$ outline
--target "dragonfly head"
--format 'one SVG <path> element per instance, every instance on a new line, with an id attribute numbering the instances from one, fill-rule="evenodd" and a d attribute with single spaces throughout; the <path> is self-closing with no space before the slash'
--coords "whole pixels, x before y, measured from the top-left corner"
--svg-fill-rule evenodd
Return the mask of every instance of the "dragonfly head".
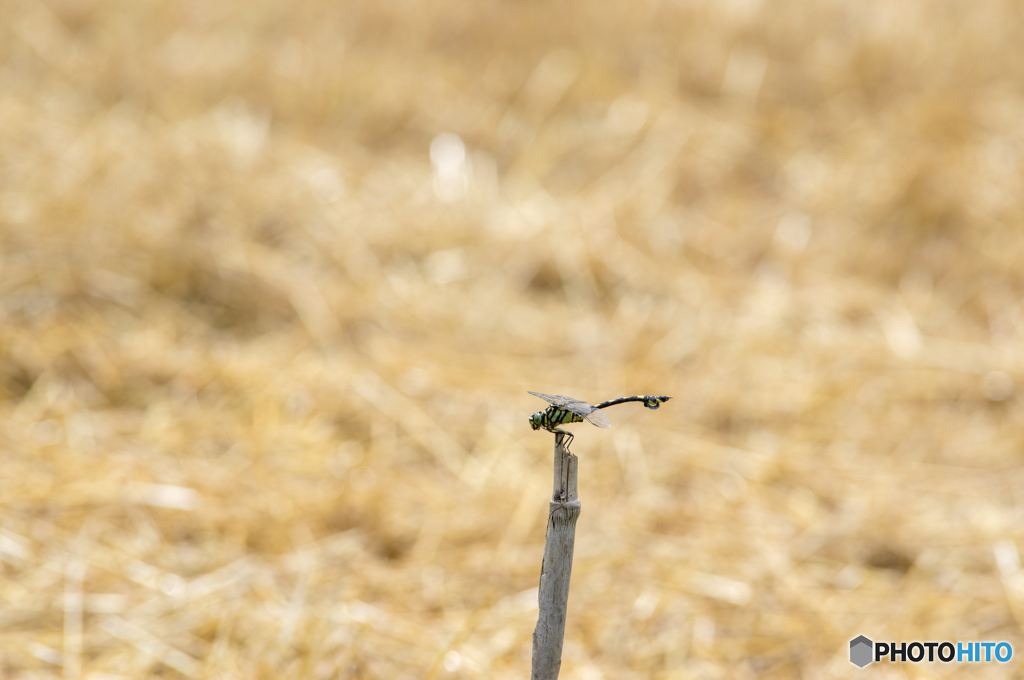
<path id="1" fill-rule="evenodd" d="M 532 414 L 529 419 L 530 425 L 533 430 L 537 430 L 542 426 L 543 411 L 539 411 Z"/>

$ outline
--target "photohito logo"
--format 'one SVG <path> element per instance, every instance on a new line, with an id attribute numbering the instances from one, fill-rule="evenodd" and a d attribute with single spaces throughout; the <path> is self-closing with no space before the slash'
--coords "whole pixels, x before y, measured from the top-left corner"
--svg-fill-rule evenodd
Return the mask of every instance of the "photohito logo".
<path id="1" fill-rule="evenodd" d="M 850 662 L 862 669 L 873 661 L 873 642 L 862 634 L 850 641 Z"/>
<path id="2" fill-rule="evenodd" d="M 890 663 L 903 662 L 940 661 L 944 663 L 985 663 L 995 661 L 1002 663 L 1008 662 L 1013 656 L 1012 646 L 1006 642 L 899 642 L 874 642 L 862 634 L 850 640 L 849 660 L 860 669 L 874 662 L 879 662 L 887 658 Z"/>

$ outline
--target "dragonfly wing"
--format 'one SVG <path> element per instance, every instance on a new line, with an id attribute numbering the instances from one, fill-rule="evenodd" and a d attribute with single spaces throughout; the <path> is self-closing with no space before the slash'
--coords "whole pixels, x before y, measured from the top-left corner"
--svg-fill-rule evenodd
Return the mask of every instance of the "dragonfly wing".
<path id="1" fill-rule="evenodd" d="M 531 391 L 530 394 L 537 396 L 543 399 L 554 406 L 572 411 L 580 415 L 586 415 L 593 408 L 587 403 L 569 397 L 557 395 L 550 395 Z"/>
<path id="2" fill-rule="evenodd" d="M 597 409 L 592 409 L 591 412 L 585 415 L 585 419 L 592 424 L 600 428 L 607 429 L 611 427 L 611 423 L 608 417 L 603 410 Z"/>
<path id="3" fill-rule="evenodd" d="M 562 409 L 568 410 L 580 416 L 585 417 L 597 410 L 588 403 L 565 396 L 555 395 L 550 395 L 529 391 L 528 393 L 541 398 L 553 405 Z"/>
<path id="4" fill-rule="evenodd" d="M 570 399 L 566 397 L 555 395 L 551 395 L 530 391 L 527 392 L 530 394 L 539 397 L 551 404 L 558 406 L 561 406 L 565 401 Z"/>

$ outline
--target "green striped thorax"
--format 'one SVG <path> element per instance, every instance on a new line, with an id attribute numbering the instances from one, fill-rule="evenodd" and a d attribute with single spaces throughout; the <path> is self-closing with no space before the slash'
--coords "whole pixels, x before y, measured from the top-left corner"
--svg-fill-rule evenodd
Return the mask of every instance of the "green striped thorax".
<path id="1" fill-rule="evenodd" d="M 542 411 L 536 412 L 530 416 L 530 425 L 533 430 L 537 430 L 542 428 L 555 433 L 564 433 L 565 431 L 558 429 L 558 425 L 581 422 L 584 420 L 584 417 L 569 410 L 552 405 Z"/>

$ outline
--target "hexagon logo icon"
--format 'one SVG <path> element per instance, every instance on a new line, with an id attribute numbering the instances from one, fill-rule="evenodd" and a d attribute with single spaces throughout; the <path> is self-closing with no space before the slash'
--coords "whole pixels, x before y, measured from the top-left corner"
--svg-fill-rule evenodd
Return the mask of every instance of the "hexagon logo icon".
<path id="1" fill-rule="evenodd" d="M 850 641 L 850 646 L 849 657 L 849 661 L 861 669 L 873 662 L 873 642 L 864 635 L 860 635 Z"/>

